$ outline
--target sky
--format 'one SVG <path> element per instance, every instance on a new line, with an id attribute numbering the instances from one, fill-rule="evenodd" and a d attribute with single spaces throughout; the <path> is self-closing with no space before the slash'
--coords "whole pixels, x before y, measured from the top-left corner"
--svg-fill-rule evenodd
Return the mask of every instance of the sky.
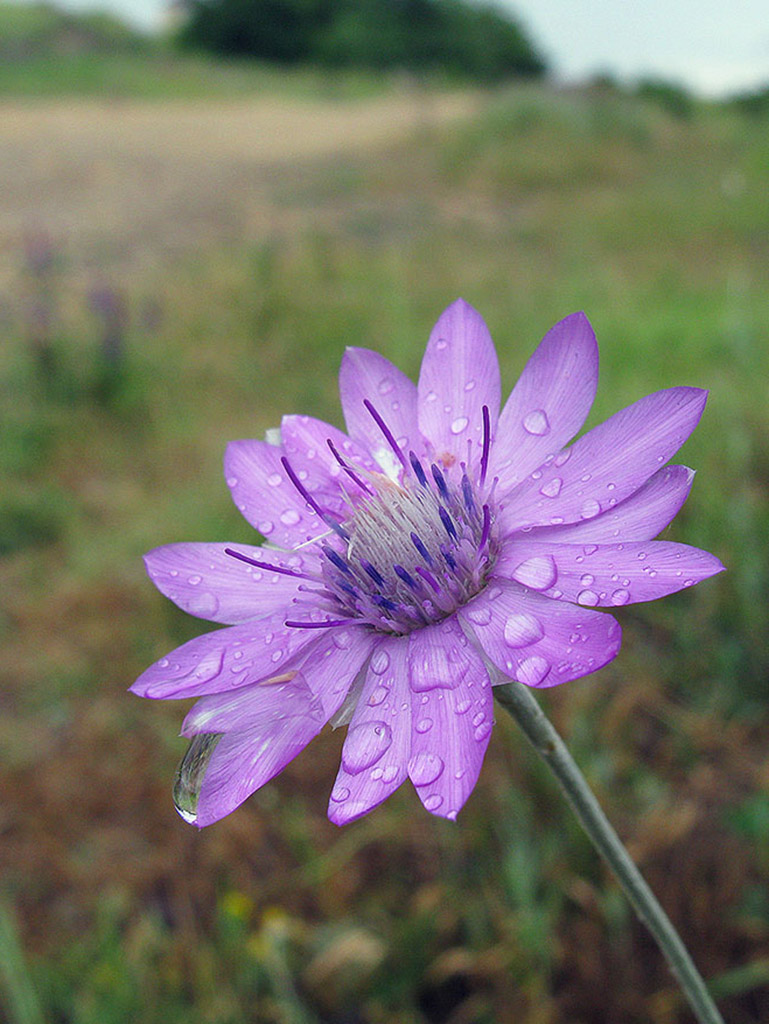
<path id="1" fill-rule="evenodd" d="M 545 53 L 556 76 L 566 82 L 578 81 L 598 71 L 608 72 L 625 81 L 652 75 L 677 81 L 699 94 L 715 97 L 769 85 L 769 21 L 766 0 L 634 0 L 497 0 L 500 6 L 510 9 L 519 19 L 537 46 Z M 75 9 L 110 9 L 125 19 L 149 28 L 161 25 L 168 0 L 56 0 L 60 6 Z"/>

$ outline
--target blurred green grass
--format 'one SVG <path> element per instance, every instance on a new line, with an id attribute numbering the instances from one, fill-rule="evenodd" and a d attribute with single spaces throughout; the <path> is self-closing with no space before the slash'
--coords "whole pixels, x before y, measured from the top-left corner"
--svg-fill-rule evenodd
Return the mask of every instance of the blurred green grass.
<path id="1" fill-rule="evenodd" d="M 370 817 L 339 832 L 323 818 L 342 737 L 329 733 L 228 820 L 198 835 L 174 818 L 169 795 L 181 708 L 138 703 L 123 690 L 150 661 L 206 627 L 164 603 L 141 574 L 141 551 L 173 540 L 252 539 L 231 505 L 221 475 L 221 452 L 232 437 L 260 436 L 286 412 L 307 412 L 340 424 L 335 375 L 345 344 L 376 347 L 414 377 L 430 327 L 441 309 L 460 293 L 483 313 L 495 337 L 507 389 L 549 325 L 581 307 L 597 331 L 603 369 L 591 425 L 651 390 L 684 383 L 712 390 L 702 423 L 677 459 L 699 470 L 692 496 L 666 536 L 714 550 L 729 569 L 715 580 L 659 603 L 622 609 L 625 645 L 618 660 L 596 676 L 542 696 L 602 801 L 736 1020 L 759 1021 L 769 1014 L 766 806 L 758 795 L 767 778 L 769 471 L 766 452 L 769 302 L 769 135 L 764 124 L 703 104 L 686 120 L 610 89 L 565 93 L 527 87 L 499 93 L 474 120 L 443 129 L 431 124 L 385 153 L 299 165 L 271 181 L 275 228 L 250 246 L 211 247 L 169 264 L 160 281 L 134 271 L 119 283 L 131 312 L 117 369 L 109 364 L 97 321 L 82 295 L 69 294 L 43 344 L 10 306 L 0 360 L 4 487 L 0 499 L 3 672 L 3 875 L 11 914 L 0 936 L 12 954 L 4 1011 L 12 1024 L 36 1020 L 32 990 L 46 1018 L 83 1024 L 131 1021 L 364 1021 L 676 1022 L 689 1020 L 659 957 L 509 723 L 499 722 L 480 781 L 457 826 L 429 818 L 406 788 Z M 60 266 L 45 278 L 45 289 L 72 287 Z M 151 324 L 139 314 L 150 295 L 163 314 Z"/>

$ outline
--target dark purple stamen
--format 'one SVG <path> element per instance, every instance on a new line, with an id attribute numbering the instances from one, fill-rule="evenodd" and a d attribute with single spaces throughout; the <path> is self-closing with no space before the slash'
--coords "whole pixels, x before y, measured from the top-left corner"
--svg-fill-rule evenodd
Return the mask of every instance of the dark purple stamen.
<path id="1" fill-rule="evenodd" d="M 380 595 L 372 595 L 371 600 L 373 603 L 389 611 L 396 611 L 398 607 L 396 603 L 391 600 Z"/>
<path id="2" fill-rule="evenodd" d="M 396 563 L 393 567 L 395 572 L 399 577 L 402 580 L 412 589 L 416 591 L 420 590 L 420 585 L 416 582 L 409 572 L 402 566 Z"/>
<path id="3" fill-rule="evenodd" d="M 410 462 L 416 476 L 421 486 L 427 488 L 427 477 L 421 464 L 413 451 L 409 451 L 409 456 Z"/>
<path id="4" fill-rule="evenodd" d="M 481 536 L 478 547 L 479 551 L 483 548 L 488 540 L 490 531 L 491 521 L 490 510 L 488 504 L 483 504 L 483 522 Z"/>
<path id="5" fill-rule="evenodd" d="M 371 563 L 364 559 L 360 559 L 360 564 L 367 574 L 380 586 L 384 586 L 386 582 L 384 578 Z"/>
<path id="6" fill-rule="evenodd" d="M 289 569 L 254 559 L 246 555 L 229 548 L 224 548 L 224 554 L 261 569 L 293 577 L 311 580 L 316 583 L 315 577 L 302 572 Z"/>
<path id="7" fill-rule="evenodd" d="M 436 594 L 439 594 L 441 589 L 439 584 L 433 575 L 426 569 L 420 566 L 417 566 L 415 571 L 429 584 Z"/>
<path id="8" fill-rule="evenodd" d="M 379 427 L 388 443 L 389 443 L 404 468 L 408 471 L 409 467 L 409 463 L 390 430 L 378 412 L 368 398 L 362 401 L 366 408 Z"/>
<path id="9" fill-rule="evenodd" d="M 441 497 L 448 502 L 450 498 L 445 479 L 439 468 L 436 464 L 431 464 L 431 471 Z"/>
<path id="10" fill-rule="evenodd" d="M 336 620 L 328 620 L 316 622 L 285 621 L 284 625 L 288 627 L 314 629 L 346 625 L 353 621 L 352 619 L 340 619 Z"/>
<path id="11" fill-rule="evenodd" d="M 336 567 L 341 571 L 349 575 L 353 574 L 347 563 L 337 552 L 327 545 L 323 545 L 322 550 L 324 554 L 332 563 Z"/>
<path id="12" fill-rule="evenodd" d="M 439 549 L 452 571 L 456 571 L 457 567 L 457 563 L 453 556 L 446 545 L 442 544 Z"/>
<path id="13" fill-rule="evenodd" d="M 443 506 L 439 506 L 438 511 L 442 522 L 451 539 L 457 539 L 457 533 L 455 527 L 451 518 L 446 510 Z"/>
<path id="14" fill-rule="evenodd" d="M 488 405 L 483 405 L 482 409 L 483 423 L 483 438 L 482 451 L 480 465 L 480 486 L 483 487 L 485 480 L 488 467 L 488 460 L 490 448 L 490 415 Z"/>
<path id="15" fill-rule="evenodd" d="M 331 529 L 339 535 L 343 540 L 349 540 L 349 533 L 326 512 L 309 493 L 299 479 L 288 460 L 285 456 L 281 456 L 280 460 L 286 472 L 294 486 L 307 503 Z"/>
<path id="16" fill-rule="evenodd" d="M 466 472 L 465 472 L 462 478 L 461 485 L 465 505 L 469 512 L 473 513 L 475 510 L 475 504 L 473 496 L 472 486 Z"/>
<path id="17" fill-rule="evenodd" d="M 416 533 L 412 531 L 410 537 L 416 549 L 429 566 L 433 564 L 433 559 L 426 547 Z"/>
<path id="18" fill-rule="evenodd" d="M 327 444 L 333 455 L 336 460 L 342 468 L 364 491 L 373 496 L 374 492 L 369 487 L 344 460 L 336 448 L 332 440 L 329 437 Z"/>

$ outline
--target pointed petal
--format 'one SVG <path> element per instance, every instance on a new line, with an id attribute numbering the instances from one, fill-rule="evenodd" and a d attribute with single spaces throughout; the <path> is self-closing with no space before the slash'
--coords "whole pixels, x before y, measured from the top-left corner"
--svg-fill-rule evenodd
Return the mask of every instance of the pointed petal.
<path id="1" fill-rule="evenodd" d="M 300 672 L 285 673 L 292 678 L 278 683 L 263 682 L 241 687 L 237 690 L 204 696 L 198 700 L 185 717 L 181 730 L 181 735 L 188 737 L 201 733 L 218 733 L 247 732 L 271 723 L 278 723 L 289 717 L 308 716 L 325 723 L 327 719 L 319 699 L 310 688 L 304 675 Z"/>
<path id="2" fill-rule="evenodd" d="M 661 541 L 624 542 L 605 545 L 585 544 L 553 544 L 513 538 L 504 548 L 494 567 L 494 577 L 525 582 L 532 564 L 555 566 L 541 591 L 545 597 L 574 602 L 586 606 L 617 606 L 657 599 L 699 582 L 723 570 L 721 562 L 709 553 L 683 544 Z"/>
<path id="3" fill-rule="evenodd" d="M 325 533 L 327 527 L 298 491 L 289 478 L 280 460 L 285 451 L 281 447 L 257 440 L 241 440 L 228 443 L 224 461 L 225 476 L 235 504 L 246 519 L 273 545 L 291 548 Z"/>
<path id="4" fill-rule="evenodd" d="M 619 650 L 622 635 L 619 625 L 610 615 L 547 598 L 516 583 L 494 581 L 487 589 L 458 613 L 464 623 L 475 635 L 481 648 L 496 667 L 507 676 L 533 687 L 550 687 L 582 676 L 597 670 L 614 658 Z"/>
<path id="5" fill-rule="evenodd" d="M 364 445 L 389 476 L 396 457 L 364 403 L 367 399 L 374 405 L 404 453 L 414 450 L 417 455 L 423 454 L 423 445 L 417 422 L 417 387 L 407 376 L 382 355 L 366 349 L 350 347 L 345 351 L 340 370 L 340 395 L 349 436 Z"/>
<path id="6" fill-rule="evenodd" d="M 492 690 L 488 673 L 481 658 L 471 644 L 454 616 L 440 624 L 415 631 L 409 637 L 409 671 L 413 708 L 411 754 L 408 765 L 409 775 L 425 808 L 434 814 L 454 820 L 474 787 L 480 771 L 493 726 Z"/>
<path id="7" fill-rule="evenodd" d="M 371 631 L 358 627 L 334 627 L 328 629 L 318 642 L 311 647 L 299 663 L 300 671 L 305 675 L 311 690 L 321 701 L 326 720 L 331 719 L 340 707 L 355 681 L 360 670 L 371 653 L 374 642 Z"/>
<path id="8" fill-rule="evenodd" d="M 223 692 L 279 676 L 286 670 L 290 661 L 306 647 L 318 641 L 317 630 L 286 627 L 284 611 L 257 620 L 204 634 L 187 642 L 145 670 L 130 688 L 136 695 L 156 699 L 176 699 Z"/>
<path id="9" fill-rule="evenodd" d="M 300 579 L 251 566 L 224 553 L 226 548 L 231 548 L 253 559 L 297 571 L 315 571 L 318 561 L 314 555 L 304 552 L 282 557 L 275 551 L 250 545 L 211 543 L 176 543 L 152 550 L 144 556 L 148 575 L 159 590 L 186 612 L 218 623 L 235 624 L 273 613 L 289 605 L 297 593 Z"/>
<path id="10" fill-rule="evenodd" d="M 659 467 L 680 448 L 700 419 L 708 393 L 697 388 L 681 387 L 653 393 L 615 414 L 608 420 L 592 429 L 574 444 L 551 459 L 514 490 L 505 501 L 499 520 L 503 536 L 524 526 L 553 525 L 590 519 L 617 505 L 645 483 Z"/>
<path id="11" fill-rule="evenodd" d="M 247 732 L 235 732 L 224 734 L 215 748 L 205 772 L 197 807 L 196 824 L 201 827 L 211 824 L 230 813 L 249 796 L 281 771 L 321 730 L 325 722 L 322 716 L 307 714 L 275 719 L 269 718 Z"/>
<path id="12" fill-rule="evenodd" d="M 489 477 L 499 476 L 498 494 L 503 495 L 541 465 L 549 454 L 556 453 L 573 438 L 583 424 L 594 400 L 598 378 L 598 349 L 593 329 L 584 313 L 575 313 L 562 320 L 548 332 L 528 362 L 501 413 L 490 458 Z"/>
<path id="13" fill-rule="evenodd" d="M 361 817 L 384 800 L 402 784 L 407 774 L 406 766 L 409 758 L 411 729 L 411 713 L 407 666 L 408 640 L 402 637 L 380 640 L 372 655 L 361 695 L 351 721 L 343 749 L 341 763 L 330 798 L 328 813 L 329 819 L 337 825 L 342 825 Z"/>
<path id="14" fill-rule="evenodd" d="M 566 525 L 536 528 L 526 533 L 528 539 L 546 541 L 550 543 L 607 543 L 620 539 L 631 541 L 650 540 L 657 536 L 671 522 L 687 498 L 695 475 L 694 471 L 684 466 L 670 465 L 659 470 L 643 485 L 628 498 L 592 519 Z"/>
<path id="15" fill-rule="evenodd" d="M 488 405 L 492 437 L 495 431 L 499 412 L 501 387 L 497 356 L 487 326 L 478 312 L 460 298 L 445 310 L 432 330 L 420 371 L 418 386 L 418 420 L 421 433 L 432 444 L 436 457 L 447 466 L 468 459 L 468 441 L 472 441 L 473 456 L 479 456 L 483 445 L 483 425 L 482 406 Z"/>

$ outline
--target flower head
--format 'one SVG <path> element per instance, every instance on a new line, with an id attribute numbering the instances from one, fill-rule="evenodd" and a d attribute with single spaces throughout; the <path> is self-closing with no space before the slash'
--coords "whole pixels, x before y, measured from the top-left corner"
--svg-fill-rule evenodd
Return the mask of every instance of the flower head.
<path id="1" fill-rule="evenodd" d="M 699 422 L 707 392 L 684 386 L 648 395 L 565 447 L 583 424 L 595 395 L 599 361 L 593 332 L 584 314 L 570 315 L 547 333 L 500 412 L 500 378 L 494 346 L 481 315 L 460 299 L 444 312 L 430 335 L 417 386 L 379 353 L 348 348 L 341 367 L 340 392 L 348 433 L 306 415 L 283 417 L 279 445 L 251 439 L 230 444 L 225 457 L 225 478 L 240 512 L 266 539 L 266 545 L 182 543 L 155 549 L 145 559 L 150 577 L 161 591 L 186 611 L 228 627 L 194 638 L 146 670 L 131 689 L 151 698 L 199 698 L 184 720 L 182 733 L 193 740 L 176 776 L 175 801 L 182 816 L 202 827 L 224 816 L 282 769 L 329 723 L 349 724 L 328 817 L 340 825 L 369 812 L 409 777 L 427 810 L 454 819 L 475 785 L 493 726 L 492 686 L 511 678 L 533 687 L 550 687 L 595 671 L 614 658 L 620 647 L 620 624 L 602 609 L 657 598 L 702 580 L 724 568 L 712 554 L 680 544 L 653 540 L 684 504 L 694 475 L 687 467 L 665 465 Z"/>

